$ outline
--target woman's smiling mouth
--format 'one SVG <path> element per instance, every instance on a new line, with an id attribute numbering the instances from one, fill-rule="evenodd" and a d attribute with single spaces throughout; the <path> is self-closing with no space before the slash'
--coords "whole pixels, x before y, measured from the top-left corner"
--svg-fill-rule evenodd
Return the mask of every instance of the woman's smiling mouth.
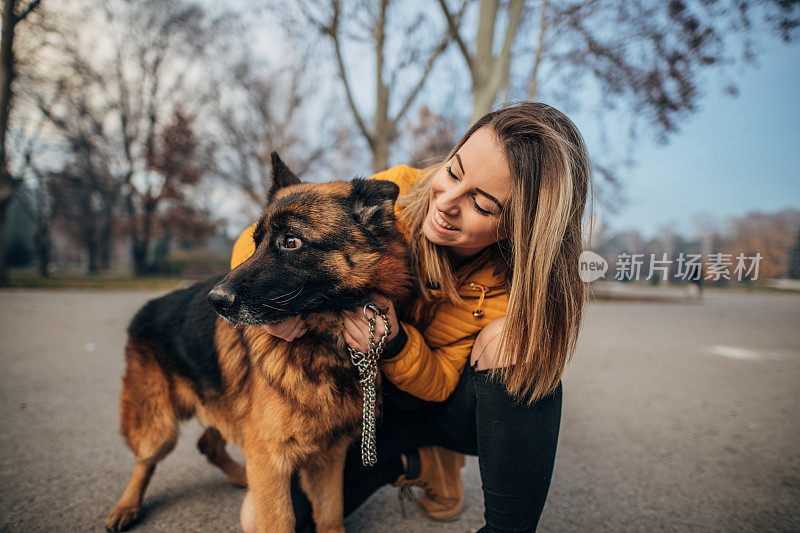
<path id="1" fill-rule="evenodd" d="M 439 231 L 445 233 L 451 233 L 459 230 L 458 228 L 448 223 L 442 218 L 437 209 L 434 208 L 432 211 L 432 220 L 434 223 L 434 227 Z"/>

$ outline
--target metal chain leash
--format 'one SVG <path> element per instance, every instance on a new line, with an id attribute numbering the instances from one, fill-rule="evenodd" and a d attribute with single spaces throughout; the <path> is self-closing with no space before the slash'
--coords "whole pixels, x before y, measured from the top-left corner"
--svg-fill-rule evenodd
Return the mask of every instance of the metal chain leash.
<path id="1" fill-rule="evenodd" d="M 362 463 L 366 466 L 374 466 L 377 461 L 376 436 L 376 380 L 378 372 L 378 362 L 383 351 L 386 340 L 390 334 L 391 328 L 390 322 L 384 312 L 371 302 L 363 307 L 363 312 L 369 326 L 368 350 L 366 354 L 352 348 L 348 345 L 349 354 L 352 362 L 358 370 L 363 392 L 362 431 L 361 451 Z M 375 340 L 375 325 L 377 316 L 380 316 L 383 321 L 385 331 L 376 345 Z M 367 312 L 368 308 L 374 312 L 370 317 Z"/>

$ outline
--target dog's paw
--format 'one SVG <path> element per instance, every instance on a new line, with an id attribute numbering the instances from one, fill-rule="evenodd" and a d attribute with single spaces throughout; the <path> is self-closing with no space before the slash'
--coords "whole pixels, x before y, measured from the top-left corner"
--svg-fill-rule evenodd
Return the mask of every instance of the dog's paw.
<path id="1" fill-rule="evenodd" d="M 138 520 L 141 514 L 141 507 L 137 506 L 124 506 L 120 507 L 115 507 L 109 514 L 105 522 L 106 531 L 115 532 L 125 531 Z"/>

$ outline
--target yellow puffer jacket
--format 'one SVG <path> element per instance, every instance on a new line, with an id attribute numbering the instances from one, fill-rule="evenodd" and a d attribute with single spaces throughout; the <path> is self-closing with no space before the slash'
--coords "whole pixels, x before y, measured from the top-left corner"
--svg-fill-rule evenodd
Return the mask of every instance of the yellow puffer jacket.
<path id="1" fill-rule="evenodd" d="M 413 325 L 401 323 L 409 340 L 397 356 L 381 362 L 382 371 L 398 388 L 426 401 L 444 401 L 455 389 L 464 366 L 469 359 L 472 347 L 478 333 L 491 321 L 506 315 L 508 299 L 504 284 L 503 273 L 495 274 L 493 265 L 487 265 L 463 279 L 457 290 L 464 301 L 460 306 L 447 301 L 427 303 L 420 299 L 415 302 L 412 314 L 423 331 Z M 396 183 L 400 188 L 400 195 L 407 193 L 419 177 L 419 170 L 405 165 L 399 165 L 374 175 L 369 179 L 384 179 Z M 252 234 L 255 226 L 251 226 L 243 232 L 234 245 L 231 268 L 234 268 L 248 258 L 255 250 Z M 408 230 L 401 224 L 397 225 L 409 239 Z M 402 208 L 395 206 L 395 212 L 399 217 Z"/>

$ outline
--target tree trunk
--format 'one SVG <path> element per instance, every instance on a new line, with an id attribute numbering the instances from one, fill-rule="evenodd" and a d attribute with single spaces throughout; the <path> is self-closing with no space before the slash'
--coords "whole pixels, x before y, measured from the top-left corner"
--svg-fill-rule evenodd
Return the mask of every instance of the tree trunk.
<path id="1" fill-rule="evenodd" d="M 139 234 L 136 209 L 133 196 L 133 192 L 128 191 L 125 196 L 125 202 L 131 234 L 131 258 L 133 262 L 134 276 L 142 276 L 146 271 L 146 246 L 142 246 Z"/>
<path id="2" fill-rule="evenodd" d="M 13 51 L 14 27 L 16 23 L 16 18 L 14 12 L 15 0 L 4 0 L 2 10 L 2 34 L 0 38 L 0 286 L 8 283 L 8 274 L 6 260 L 5 225 L 6 215 L 14 190 L 14 180 L 8 168 L 6 145 L 6 135 L 10 110 L 12 85 L 14 74 L 14 60 Z"/>
<path id="3" fill-rule="evenodd" d="M 385 31 L 386 23 L 386 12 L 388 8 L 388 0 L 382 0 L 379 18 L 373 32 L 375 39 L 376 74 L 376 104 L 373 122 L 373 172 L 377 173 L 388 168 L 388 157 L 390 126 L 388 115 L 389 99 L 389 89 L 383 80 Z"/>
<path id="4" fill-rule="evenodd" d="M 7 171 L 0 169 L 0 174 L 4 175 L 0 179 L 4 182 L 0 189 L 0 286 L 8 285 L 8 268 L 6 260 L 6 249 L 5 222 L 7 215 L 9 205 L 13 196 L 13 189 L 11 185 L 12 181 L 10 176 Z"/>
<path id="5" fill-rule="evenodd" d="M 44 237 L 42 241 L 37 242 L 37 259 L 39 275 L 45 278 L 49 277 L 50 248 L 49 235 Z"/>
<path id="6" fill-rule="evenodd" d="M 141 276 L 148 273 L 148 265 L 147 260 L 149 245 L 152 235 L 153 220 L 157 205 L 157 203 L 151 199 L 144 199 L 144 211 L 142 219 L 141 233 L 134 228 L 133 235 L 133 255 L 135 274 L 137 276 Z"/>
<path id="7" fill-rule="evenodd" d="M 473 88 L 473 112 L 470 121 L 470 125 L 475 123 L 481 117 L 492 110 L 497 94 L 497 89 L 489 86 L 486 84 L 481 84 L 480 86 L 474 85 Z"/>
<path id="8" fill-rule="evenodd" d="M 474 58 L 468 59 L 472 78 L 473 112 L 470 122 L 472 124 L 485 114 L 491 111 L 498 94 L 509 74 L 511 55 L 511 48 L 521 21 L 522 16 L 523 0 L 510 0 L 508 7 L 508 19 L 502 47 L 499 53 L 495 56 L 493 52 L 495 37 L 495 27 L 497 18 L 498 6 L 498 0 L 481 0 L 479 15 L 479 24 L 476 39 L 476 52 Z"/>
<path id="9" fill-rule="evenodd" d="M 156 272 L 163 275 L 169 275 L 170 273 L 168 261 L 169 251 L 171 247 L 173 237 L 172 230 L 168 227 L 164 229 L 161 237 L 157 242 L 154 248 L 153 269 Z"/>
<path id="10" fill-rule="evenodd" d="M 38 269 L 41 277 L 49 277 L 49 272 L 50 252 L 51 246 L 49 224 L 47 220 L 38 220 L 35 236 L 35 244 L 37 256 Z"/>
<path id="11" fill-rule="evenodd" d="M 132 237 L 132 256 L 134 264 L 134 272 L 135 276 L 144 276 L 147 272 L 147 244 L 139 240 L 135 234 Z"/>
<path id="12" fill-rule="evenodd" d="M 388 168 L 389 153 L 389 139 L 383 135 L 376 135 L 373 151 L 372 166 L 374 174 Z"/>
<path id="13" fill-rule="evenodd" d="M 99 239 L 100 259 L 100 268 L 104 270 L 110 269 L 111 257 L 111 248 L 112 244 L 111 233 L 111 229 L 105 223 Z"/>
<path id="14" fill-rule="evenodd" d="M 93 275 L 98 275 L 99 271 L 97 263 L 97 253 L 93 242 L 92 247 L 88 251 L 88 258 L 89 262 L 88 269 L 88 274 Z"/>
<path id="15" fill-rule="evenodd" d="M 539 70 L 541 65 L 545 43 L 545 36 L 549 26 L 548 19 L 548 10 L 549 4 L 548 0 L 543 0 L 540 9 L 540 28 L 537 49 L 535 56 L 534 64 L 529 81 L 528 100 L 535 101 L 538 96 L 538 82 Z"/>
<path id="16" fill-rule="evenodd" d="M 114 227 L 113 212 L 113 200 L 106 198 L 103 210 L 103 225 L 100 234 L 100 260 L 101 268 L 105 270 L 109 269 L 111 265 L 111 255 L 113 243 L 113 231 Z"/>
<path id="17" fill-rule="evenodd" d="M 88 274 L 93 275 L 97 274 L 99 270 L 98 268 L 97 255 L 98 255 L 96 233 L 94 226 L 92 225 L 84 230 L 84 245 L 86 249 L 88 261 Z"/>

